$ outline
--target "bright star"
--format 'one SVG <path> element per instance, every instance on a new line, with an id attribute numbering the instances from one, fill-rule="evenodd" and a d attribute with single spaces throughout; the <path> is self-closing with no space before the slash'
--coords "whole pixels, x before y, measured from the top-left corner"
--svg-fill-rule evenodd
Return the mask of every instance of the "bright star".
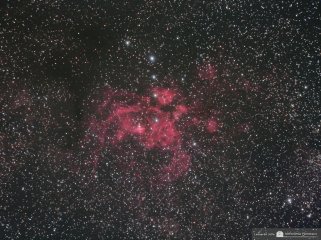
<path id="1" fill-rule="evenodd" d="M 149 60 L 152 62 L 155 62 L 156 59 L 154 55 L 150 55 L 152 56 L 149 56 Z"/>

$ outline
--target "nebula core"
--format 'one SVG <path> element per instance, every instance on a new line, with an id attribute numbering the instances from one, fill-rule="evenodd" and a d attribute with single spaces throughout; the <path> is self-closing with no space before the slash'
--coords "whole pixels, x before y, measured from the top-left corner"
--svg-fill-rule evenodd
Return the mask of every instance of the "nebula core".
<path id="1" fill-rule="evenodd" d="M 191 104 L 185 104 L 190 101 L 184 97 L 177 88 L 155 87 L 148 88 L 148 95 L 141 95 L 124 91 L 118 91 L 108 88 L 102 91 L 102 100 L 98 103 L 96 108 L 95 117 L 89 118 L 89 128 L 87 138 L 93 138 L 97 143 L 97 148 L 92 156 L 93 170 L 95 173 L 99 161 L 105 161 L 101 157 L 101 153 L 106 149 L 117 155 L 120 160 L 120 165 L 125 165 L 123 171 L 133 171 L 133 176 L 138 180 L 143 177 L 141 169 L 145 169 L 148 161 L 157 161 L 159 164 L 157 170 L 148 171 L 153 174 L 149 177 L 151 186 L 160 186 L 164 184 L 170 183 L 182 177 L 190 170 L 191 164 L 191 156 L 188 150 L 192 144 L 196 144 L 188 133 L 189 129 L 194 128 L 200 132 L 205 132 L 210 133 L 210 137 L 214 139 L 216 131 L 218 131 L 218 123 L 214 116 L 209 116 L 205 119 L 197 108 Z M 157 151 L 161 154 L 156 159 L 148 159 L 149 153 Z"/>

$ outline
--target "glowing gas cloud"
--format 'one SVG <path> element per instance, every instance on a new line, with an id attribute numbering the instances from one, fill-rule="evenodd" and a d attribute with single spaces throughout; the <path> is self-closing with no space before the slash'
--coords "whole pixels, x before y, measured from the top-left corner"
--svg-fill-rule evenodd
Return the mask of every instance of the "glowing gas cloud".
<path id="1" fill-rule="evenodd" d="M 198 110 L 196 106 L 187 106 L 188 101 L 179 90 L 175 88 L 157 87 L 150 87 L 146 95 L 141 95 L 123 90 L 116 90 L 109 88 L 103 90 L 101 100 L 97 102 L 96 111 L 93 116 L 89 117 L 87 134 L 85 137 L 87 143 L 89 138 L 95 139 L 95 146 L 90 159 L 93 164 L 94 173 L 101 162 L 101 161 L 110 161 L 101 152 L 107 151 L 116 159 L 118 164 L 124 172 L 131 172 L 137 180 L 144 178 L 144 169 L 149 168 L 147 172 L 154 173 L 147 178 L 151 186 L 158 186 L 170 183 L 184 176 L 190 170 L 192 163 L 192 156 L 188 151 L 188 144 L 191 144 L 190 134 L 188 134 L 189 128 L 196 125 L 201 128 L 209 134 L 214 134 L 218 129 L 218 123 L 214 116 L 206 119 L 195 114 Z"/>

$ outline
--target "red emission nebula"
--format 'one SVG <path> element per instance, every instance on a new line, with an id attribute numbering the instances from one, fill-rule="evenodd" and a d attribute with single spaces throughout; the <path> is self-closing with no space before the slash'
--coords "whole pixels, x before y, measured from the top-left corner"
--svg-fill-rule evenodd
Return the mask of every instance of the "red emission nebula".
<path id="1" fill-rule="evenodd" d="M 94 140 L 95 146 L 91 154 L 90 161 L 93 166 L 94 173 L 97 172 L 99 164 L 109 160 L 103 153 L 107 151 L 116 161 L 117 165 L 123 173 L 129 173 L 137 181 L 147 181 L 152 187 L 165 185 L 175 181 L 184 176 L 188 172 L 192 165 L 192 157 L 189 149 L 196 144 L 193 139 L 190 129 L 197 129 L 206 133 L 213 137 L 218 128 L 218 122 L 214 115 L 207 113 L 202 115 L 196 104 L 186 104 L 194 101 L 185 97 L 177 88 L 151 87 L 144 96 L 123 90 L 115 90 L 111 88 L 107 88 L 102 91 L 102 98 L 97 102 L 94 115 L 89 118 L 87 135 L 85 137 L 85 141 Z"/>

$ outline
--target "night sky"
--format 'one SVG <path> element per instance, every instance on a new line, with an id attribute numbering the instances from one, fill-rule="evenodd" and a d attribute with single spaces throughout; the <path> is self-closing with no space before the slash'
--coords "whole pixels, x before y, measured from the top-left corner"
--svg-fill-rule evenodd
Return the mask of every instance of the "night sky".
<path id="1" fill-rule="evenodd" d="M 225 0 L 202 1 L 198 0 L 86 0 L 1 0 L 0 8 L 0 239 L 251 239 L 251 229 L 261 227 L 321 227 L 321 71 L 320 67 L 321 39 L 321 1 L 300 0 L 241 1 Z"/>

